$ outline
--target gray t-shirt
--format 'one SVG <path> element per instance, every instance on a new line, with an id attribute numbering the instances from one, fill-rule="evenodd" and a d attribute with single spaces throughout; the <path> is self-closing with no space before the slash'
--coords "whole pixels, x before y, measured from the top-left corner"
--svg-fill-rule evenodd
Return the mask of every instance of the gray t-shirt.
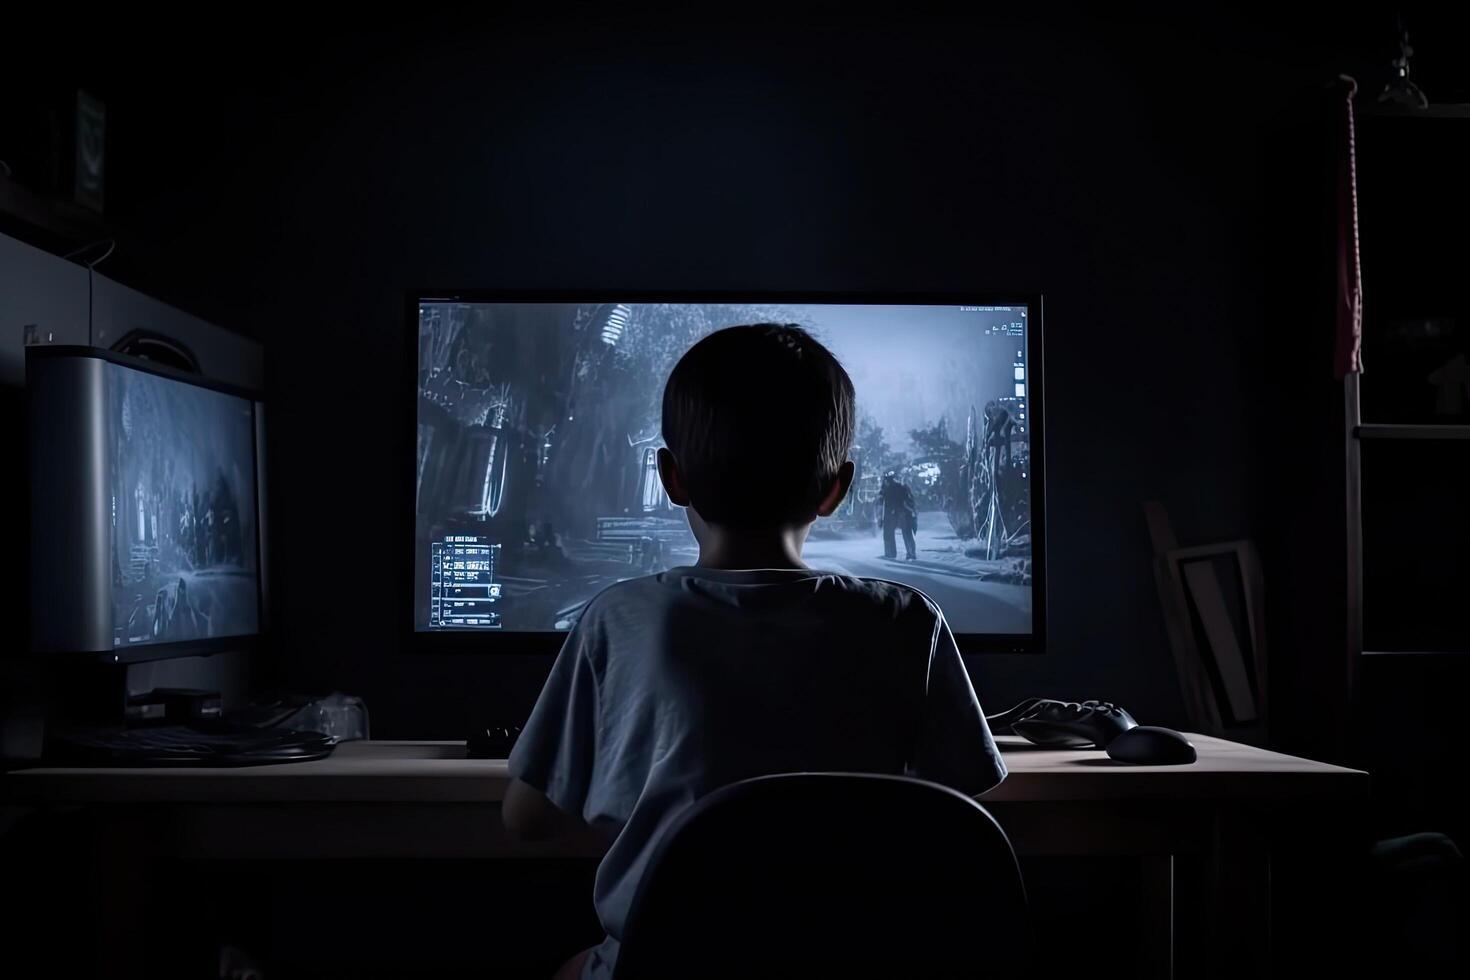
<path id="1" fill-rule="evenodd" d="M 680 567 L 613 585 L 590 602 L 560 653 L 542 693 L 510 756 L 510 773 L 545 793 L 559 808 L 618 834 L 597 872 L 593 902 L 609 938 L 591 955 L 585 977 L 609 977 L 632 898 L 658 833 L 685 807 L 715 789 L 746 778 L 794 771 L 843 771 L 909 774 L 977 795 L 1000 782 L 1007 773 L 945 620 L 934 602 L 910 586 L 805 569 L 737 571 Z"/>

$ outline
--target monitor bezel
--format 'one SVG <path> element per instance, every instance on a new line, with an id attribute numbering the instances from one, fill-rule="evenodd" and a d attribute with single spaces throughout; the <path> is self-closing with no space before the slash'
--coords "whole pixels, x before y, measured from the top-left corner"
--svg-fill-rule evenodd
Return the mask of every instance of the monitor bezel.
<path id="1" fill-rule="evenodd" d="M 131 664 L 193 656 L 207 656 L 221 653 L 254 651 L 260 646 L 269 627 L 268 602 L 268 548 L 264 482 L 266 475 L 262 430 L 265 403 L 262 392 L 179 369 L 153 361 L 102 348 L 74 345 L 32 345 L 25 349 L 26 358 L 88 358 L 244 399 L 251 407 L 251 449 L 255 470 L 252 492 L 256 523 L 255 544 L 257 568 L 256 583 L 257 629 L 253 632 L 227 636 L 117 647 L 107 650 L 50 651 L 39 655 L 51 658 L 94 660 L 115 664 Z M 109 635 L 115 635 L 115 620 L 109 623 Z M 107 607 L 115 613 L 115 607 L 109 593 Z"/>
<path id="2" fill-rule="evenodd" d="M 862 292 L 703 290 L 690 291 L 589 289 L 470 289 L 412 289 L 405 294 L 404 314 L 407 354 L 405 360 L 407 419 L 403 453 L 408 519 L 405 555 L 410 580 L 402 607 L 407 649 L 415 653 L 450 653 L 496 655 L 556 655 L 565 641 L 567 631 L 418 630 L 415 623 L 416 587 L 418 578 L 417 505 L 418 328 L 421 302 L 578 304 L 590 302 L 878 305 L 928 305 L 1027 306 L 1027 378 L 1032 494 L 1032 596 L 1033 630 L 1030 634 L 953 633 L 961 654 L 1034 654 L 1044 652 L 1047 632 L 1046 569 L 1044 298 L 1040 292 L 1008 291 L 918 292 Z"/>

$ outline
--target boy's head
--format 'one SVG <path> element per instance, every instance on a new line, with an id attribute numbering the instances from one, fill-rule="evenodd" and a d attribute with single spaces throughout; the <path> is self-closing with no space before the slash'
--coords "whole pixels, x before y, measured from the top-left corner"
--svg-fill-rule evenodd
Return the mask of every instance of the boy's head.
<path id="1" fill-rule="evenodd" d="M 762 324 L 722 328 L 695 343 L 675 365 L 662 396 L 662 432 L 668 453 L 661 457 L 661 471 L 673 502 L 692 507 L 704 522 L 731 528 L 769 528 L 810 523 L 815 517 L 831 513 L 840 503 L 852 474 L 847 458 L 854 430 L 855 398 L 852 381 L 834 355 L 797 325 Z"/>

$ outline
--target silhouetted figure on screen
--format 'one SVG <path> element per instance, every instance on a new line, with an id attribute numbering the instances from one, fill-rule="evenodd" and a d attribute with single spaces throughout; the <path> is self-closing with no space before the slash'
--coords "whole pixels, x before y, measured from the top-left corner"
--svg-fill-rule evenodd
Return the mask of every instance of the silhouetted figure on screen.
<path id="1" fill-rule="evenodd" d="M 836 513 L 853 480 L 854 391 L 850 377 L 826 347 L 795 325 L 760 324 L 723 329 L 701 339 L 677 362 L 664 389 L 658 471 L 670 504 L 683 508 L 699 547 L 698 562 L 619 582 L 598 594 L 583 609 L 514 748 L 502 814 L 509 831 L 523 838 L 546 838 L 590 823 L 613 841 L 598 871 L 593 900 L 607 939 L 567 962 L 557 977 L 599 980 L 612 976 L 632 901 L 659 833 L 683 808 L 723 785 L 757 775 L 813 769 L 914 775 L 976 796 L 1002 780 L 1005 770 L 943 614 L 925 595 L 906 585 L 812 569 L 802 562 L 802 548 L 815 520 Z M 719 976 L 721 950 L 710 949 L 707 963 L 690 963 L 685 976 Z"/>
<path id="2" fill-rule="evenodd" d="M 880 496 L 883 506 L 883 516 L 884 558 L 896 559 L 896 549 L 895 530 L 902 530 L 907 561 L 916 560 L 915 534 L 917 530 L 917 506 L 911 491 L 891 472 L 884 475 Z"/>
<path id="3" fill-rule="evenodd" d="M 243 555 L 243 543 L 240 531 L 238 508 L 230 484 L 221 470 L 216 476 L 211 496 L 211 512 L 213 516 L 211 528 L 213 559 L 211 564 L 241 563 Z"/>
<path id="4" fill-rule="evenodd" d="M 166 589 L 160 588 L 156 593 L 153 611 L 153 619 L 151 633 L 154 640 L 166 638 L 170 623 L 170 617 L 168 609 L 168 595 Z"/>
<path id="5" fill-rule="evenodd" d="M 206 516 L 207 502 L 195 487 L 192 494 L 190 529 L 193 565 L 197 568 L 208 566 L 208 557 L 206 550 Z"/>
<path id="6" fill-rule="evenodd" d="M 998 454 L 997 467 L 1002 473 L 1009 468 L 1011 460 L 1011 439 L 1014 423 L 1011 413 L 997 402 L 992 400 L 985 406 L 984 440 L 984 448 L 996 450 Z"/>
<path id="7" fill-rule="evenodd" d="M 635 563 L 640 570 L 646 573 L 651 573 L 660 569 L 664 565 L 662 541 L 654 537 L 646 535 L 641 537 L 635 551 Z"/>
<path id="8" fill-rule="evenodd" d="M 979 537 L 983 540 L 987 558 L 993 558 L 1010 537 L 1005 514 L 1008 504 L 1006 486 L 1011 464 L 1011 437 L 1015 424 L 1010 412 L 993 399 L 985 406 L 981 454 L 980 460 L 983 468 L 982 493 L 978 501 L 975 520 Z"/>

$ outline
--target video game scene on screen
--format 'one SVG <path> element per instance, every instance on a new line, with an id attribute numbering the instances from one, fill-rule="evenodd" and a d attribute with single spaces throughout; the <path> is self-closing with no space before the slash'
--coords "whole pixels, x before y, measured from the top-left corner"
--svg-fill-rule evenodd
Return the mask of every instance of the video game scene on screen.
<path id="1" fill-rule="evenodd" d="M 955 632 L 1026 634 L 1032 630 L 1031 507 L 1025 307 L 653 304 L 507 304 L 425 300 L 419 310 L 415 627 L 421 629 L 566 630 L 593 596 L 616 581 L 696 562 L 698 549 L 682 511 L 667 501 L 656 472 L 663 384 L 675 361 L 694 341 L 723 326 L 757 322 L 799 323 L 833 351 L 854 379 L 859 421 L 851 455 L 858 473 L 839 512 L 815 524 L 802 556 L 813 567 L 913 584 L 939 603 Z"/>
<path id="2" fill-rule="evenodd" d="M 109 364 L 107 378 L 110 417 L 112 564 L 115 647 L 245 635 L 258 631 L 258 603 L 253 418 L 251 402 L 236 396 Z"/>

